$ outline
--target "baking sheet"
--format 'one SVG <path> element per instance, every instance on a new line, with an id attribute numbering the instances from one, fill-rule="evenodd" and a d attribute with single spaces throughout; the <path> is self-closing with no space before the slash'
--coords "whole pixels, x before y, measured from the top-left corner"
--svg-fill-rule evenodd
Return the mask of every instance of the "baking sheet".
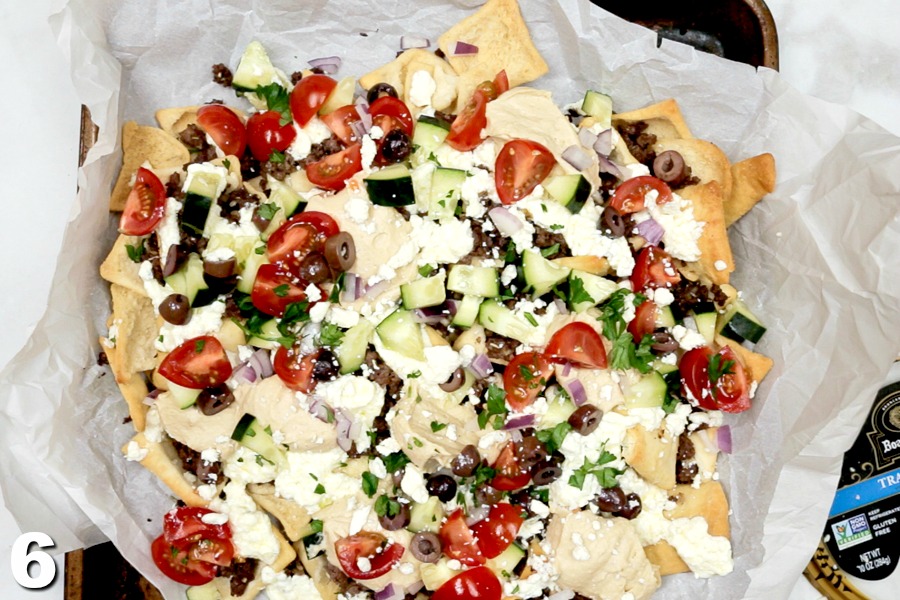
<path id="1" fill-rule="evenodd" d="M 523 13 L 552 71 L 534 85 L 552 90 L 559 104 L 576 101 L 587 86 L 612 93 L 619 111 L 676 96 L 695 135 L 716 141 L 733 161 L 770 150 L 779 164 L 778 190 L 733 229 L 732 240 L 739 269 L 735 282 L 770 329 L 759 348 L 777 360 L 751 411 L 734 419 L 735 452 L 722 473 L 733 505 L 734 575 L 701 582 L 688 575 L 668 578 L 659 597 L 785 598 L 816 545 L 839 471 L 841 454 L 854 438 L 874 393 L 900 345 L 893 333 L 900 327 L 900 235 L 900 140 L 847 109 L 801 95 L 772 73 L 725 61 L 667 41 L 657 50 L 655 33 L 627 23 L 583 1 L 566 0 L 558 4 L 523 0 Z M 72 65 L 73 80 L 100 127 L 100 136 L 79 175 L 79 188 L 57 267 L 49 308 L 29 343 L 0 376 L 0 430 L 6 455 L 0 464 L 8 505 L 23 529 L 50 532 L 61 551 L 108 538 L 170 598 L 180 597 L 180 588 L 160 576 L 148 557 L 149 540 L 158 535 L 162 515 L 171 503 L 160 483 L 138 466 L 122 460 L 117 450 L 130 436 L 125 409 L 109 375 L 95 363 L 107 313 L 107 293 L 95 270 L 114 237 L 114 224 L 104 209 L 119 160 L 116 150 L 118 127 L 124 118 L 151 124 L 154 109 L 234 96 L 210 82 L 209 65 L 219 62 L 235 65 L 246 42 L 259 38 L 286 72 L 304 67 L 307 59 L 336 53 L 345 59 L 340 75 L 361 74 L 393 58 L 404 32 L 434 38 L 480 3 L 417 2 L 414 10 L 405 3 L 329 2 L 161 2 L 72 0 L 50 20 Z"/>

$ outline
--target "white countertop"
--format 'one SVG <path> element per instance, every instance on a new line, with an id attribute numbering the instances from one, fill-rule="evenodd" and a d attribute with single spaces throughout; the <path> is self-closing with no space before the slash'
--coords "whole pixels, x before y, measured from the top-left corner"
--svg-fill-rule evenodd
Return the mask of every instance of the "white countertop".
<path id="1" fill-rule="evenodd" d="M 5 82 L 6 94 L 0 96 L 4 145 L 0 146 L 0 169 L 7 184 L 2 200 L 4 215 L 0 225 L 0 281 L 6 282 L 0 301 L 0 365 L 5 365 L 22 346 L 45 309 L 53 267 L 75 187 L 80 119 L 79 104 L 45 17 L 62 0 L 34 0 L 26 3 L 1 3 L 0 17 L 0 80 Z M 896 26 L 900 21 L 900 4 L 892 0 L 859 0 L 850 12 L 841 0 L 768 0 L 779 34 L 781 75 L 801 91 L 854 108 L 900 136 L 900 39 L 896 35 Z M 53 586 L 42 592 L 27 591 L 16 584 L 10 572 L 10 548 L 20 533 L 8 512 L 0 505 L 0 598 L 7 600 L 60 600 L 63 596 L 62 560 L 57 559 L 59 574 Z M 809 600 L 821 597 L 801 577 L 792 599 Z"/>

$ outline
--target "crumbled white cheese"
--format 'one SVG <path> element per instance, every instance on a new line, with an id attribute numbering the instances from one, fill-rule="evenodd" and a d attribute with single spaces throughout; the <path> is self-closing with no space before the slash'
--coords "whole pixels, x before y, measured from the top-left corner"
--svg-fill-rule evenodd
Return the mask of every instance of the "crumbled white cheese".
<path id="1" fill-rule="evenodd" d="M 672 334 L 675 339 L 683 350 L 689 350 L 695 348 L 701 347 L 706 345 L 706 340 L 701 334 L 696 331 L 687 328 L 682 325 L 675 325 L 672 329 Z"/>
<path id="2" fill-rule="evenodd" d="M 157 225 L 155 231 L 157 238 L 160 257 L 160 264 L 165 265 L 169 249 L 173 245 L 178 245 L 180 242 L 181 234 L 178 216 L 182 208 L 183 204 L 174 198 L 170 197 L 166 199 L 164 218 Z"/>
<path id="3" fill-rule="evenodd" d="M 347 200 L 344 206 L 344 210 L 351 220 L 358 224 L 363 224 L 369 219 L 372 203 L 367 199 L 362 197 L 354 196 Z"/>
<path id="4" fill-rule="evenodd" d="M 634 213 L 633 218 L 637 224 L 651 217 L 663 228 L 664 232 L 662 240 L 665 244 L 666 250 L 671 256 L 687 261 L 695 261 L 700 259 L 700 252 L 698 241 L 703 231 L 705 223 L 694 218 L 693 203 L 673 192 L 671 201 L 657 206 L 658 191 L 652 190 L 645 195 L 645 205 L 644 210 Z"/>
<path id="5" fill-rule="evenodd" d="M 201 519 L 204 523 L 212 525 L 223 525 L 229 521 L 229 519 L 227 515 L 220 513 L 212 512 L 214 513 L 206 513 L 201 516 Z"/>
<path id="6" fill-rule="evenodd" d="M 126 448 L 125 458 L 129 461 L 139 462 L 145 459 L 150 450 L 141 447 L 137 442 L 131 440 L 128 444 Z"/>
<path id="7" fill-rule="evenodd" d="M 349 309 L 342 308 L 336 305 L 332 305 L 329 310 L 325 320 L 344 329 L 348 329 L 358 324 L 360 317 L 359 313 Z"/>
<path id="8" fill-rule="evenodd" d="M 430 106 L 433 95 L 437 88 L 435 80 L 429 72 L 424 70 L 418 70 L 413 73 L 408 93 L 408 97 L 414 106 L 419 107 Z"/>
<path id="9" fill-rule="evenodd" d="M 345 410 L 350 414 L 352 419 L 358 426 L 359 433 L 354 439 L 358 451 L 363 452 L 371 446 L 371 440 L 367 432 L 373 425 L 374 420 L 381 412 L 384 402 L 384 389 L 377 384 L 364 377 L 348 374 L 331 381 L 322 382 L 316 387 L 316 392 L 324 398 L 326 403 L 335 410 Z"/>
<path id="10" fill-rule="evenodd" d="M 271 567 L 265 566 L 261 572 L 261 577 L 265 586 L 265 594 L 269 600 L 323 600 L 313 580 L 308 575 L 295 575 L 289 576 L 282 572 L 276 572 Z"/>
<path id="11" fill-rule="evenodd" d="M 223 472 L 232 480 L 243 484 L 254 483 L 266 483 L 274 480 L 277 473 L 277 467 L 269 461 L 264 459 L 252 450 L 243 446 L 238 446 L 235 452 L 223 462 Z"/>
<path id="12" fill-rule="evenodd" d="M 280 545 L 273 529 L 270 519 L 267 514 L 260 510 L 245 489 L 245 484 L 235 481 L 227 483 L 224 489 L 226 498 L 224 501 L 218 498 L 213 499 L 209 505 L 212 510 L 225 514 L 231 524 L 233 542 L 238 553 L 245 557 L 259 558 L 263 563 L 272 565 L 280 553 Z"/>
<path id="13" fill-rule="evenodd" d="M 215 333 L 221 328 L 222 320 L 225 310 L 225 302 L 216 301 L 206 306 L 192 308 L 189 321 L 183 325 L 174 325 L 165 321 L 160 328 L 160 335 L 155 341 L 155 349 L 164 352 L 169 352 L 187 340 L 200 336 Z"/>
<path id="14" fill-rule="evenodd" d="M 294 501 L 311 513 L 340 499 L 355 496 L 360 489 L 360 481 L 356 478 L 350 477 L 338 471 L 340 467 L 347 459 L 347 454 L 336 448 L 322 452 L 297 452 L 291 451 L 287 452 L 288 466 L 279 472 L 275 480 L 276 493 L 280 496 Z"/>
<path id="15" fill-rule="evenodd" d="M 413 501 L 421 504 L 427 502 L 429 495 L 425 483 L 424 477 L 422 473 L 415 465 L 410 464 L 405 467 L 404 474 L 400 486 L 402 491 L 410 497 Z"/>
<path id="16" fill-rule="evenodd" d="M 411 215 L 409 222 L 412 227 L 412 239 L 421 249 L 417 262 L 418 266 L 454 263 L 471 252 L 474 244 L 474 239 L 469 221 L 453 219 L 443 223 L 437 223 L 415 215 Z"/>

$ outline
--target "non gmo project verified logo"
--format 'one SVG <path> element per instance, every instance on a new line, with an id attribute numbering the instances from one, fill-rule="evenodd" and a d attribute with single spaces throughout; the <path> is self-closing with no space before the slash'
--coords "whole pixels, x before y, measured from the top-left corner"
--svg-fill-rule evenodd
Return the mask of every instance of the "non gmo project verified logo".
<path id="1" fill-rule="evenodd" d="M 834 533 L 836 542 L 839 550 L 843 550 L 869 540 L 873 537 L 866 518 L 864 514 L 860 514 L 836 523 L 831 526 Z"/>

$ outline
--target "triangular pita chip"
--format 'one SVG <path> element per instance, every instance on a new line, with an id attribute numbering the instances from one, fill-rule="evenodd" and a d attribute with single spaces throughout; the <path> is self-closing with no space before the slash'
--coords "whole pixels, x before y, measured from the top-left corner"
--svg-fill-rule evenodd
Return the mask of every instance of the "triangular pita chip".
<path id="1" fill-rule="evenodd" d="M 769 152 L 733 164 L 731 168 L 733 185 L 730 196 L 726 197 L 724 206 L 726 226 L 729 226 L 745 214 L 767 194 L 772 192 L 775 187 L 776 171 L 774 158 Z"/>
<path id="2" fill-rule="evenodd" d="M 722 189 L 716 181 L 710 181 L 709 183 L 689 186 L 679 190 L 679 194 L 692 203 L 695 220 L 706 223 L 698 242 L 701 258 L 695 263 L 688 263 L 687 268 L 695 271 L 709 282 L 721 285 L 728 283 L 730 273 L 734 271 L 734 262 L 725 226 Z"/>
<path id="3" fill-rule="evenodd" d="M 696 139 L 659 139 L 653 149 L 659 154 L 667 150 L 674 150 L 681 154 L 686 165 L 691 168 L 691 174 L 699 179 L 699 183 L 703 184 L 713 181 L 717 182 L 721 187 L 724 199 L 731 195 L 732 183 L 731 164 L 726 156 L 716 145 L 704 140 Z"/>
<path id="4" fill-rule="evenodd" d="M 124 123 L 122 133 L 123 165 L 110 198 L 110 211 L 123 211 L 128 196 L 131 190 L 131 179 L 136 171 L 145 161 L 157 169 L 178 167 L 190 161 L 190 153 L 175 137 L 158 128 L 141 126 L 132 121 Z"/>
<path id="5" fill-rule="evenodd" d="M 190 106 L 188 107 L 177 107 L 161 109 L 155 112 L 155 117 L 161 129 L 177 139 L 179 134 L 189 125 L 197 123 L 197 112 L 200 106 Z M 246 121 L 246 116 L 244 112 L 234 107 L 227 106 L 240 117 L 242 121 Z"/>
<path id="6" fill-rule="evenodd" d="M 665 428 L 649 431 L 640 425 L 628 429 L 623 446 L 623 458 L 638 474 L 650 483 L 665 490 L 673 488 L 676 483 L 676 470 L 678 439 L 671 436 Z"/>
<path id="7" fill-rule="evenodd" d="M 146 295 L 143 282 L 139 275 L 139 265 L 129 258 L 126 246 L 138 247 L 142 238 L 120 234 L 115 242 L 111 251 L 100 267 L 100 274 L 102 278 L 109 282 L 126 288 L 139 294 Z"/>
<path id="8" fill-rule="evenodd" d="M 748 371 L 751 379 L 758 384 L 762 381 L 771 369 L 774 363 L 771 358 L 755 352 L 744 347 L 739 343 L 720 335 L 716 337 L 716 342 L 720 345 L 727 345 L 737 354 L 744 366 Z"/>
<path id="9" fill-rule="evenodd" d="M 451 107 L 456 98 L 457 76 L 450 64 L 433 53 L 422 49 L 411 49 L 404 52 L 392 61 L 359 78 L 359 83 L 363 88 L 368 89 L 379 83 L 387 83 L 394 87 L 397 92 L 411 109 L 416 108 L 409 98 L 410 83 L 415 72 L 421 70 L 427 71 L 435 81 L 436 89 L 432 97 L 432 106 L 438 110 L 444 110 Z"/>
<path id="10" fill-rule="evenodd" d="M 248 492 L 257 505 L 278 520 L 282 526 L 288 539 L 293 542 L 299 541 L 307 531 L 311 518 L 308 512 L 302 507 L 290 500 L 276 495 L 274 484 L 255 484 L 248 486 Z"/>
<path id="11" fill-rule="evenodd" d="M 147 454 L 140 463 L 167 485 L 174 494 L 188 506 L 205 506 L 209 503 L 197 494 L 192 484 L 188 482 L 180 465 L 177 454 L 169 441 L 153 442 L 147 439 L 143 433 L 138 433 L 131 439 L 141 448 L 147 450 Z M 127 454 L 127 444 L 122 449 L 123 454 Z"/>
<path id="12" fill-rule="evenodd" d="M 647 132 L 656 135 L 658 139 L 674 139 L 679 138 L 690 139 L 694 137 L 691 133 L 677 103 L 674 99 L 669 99 L 635 110 L 612 115 L 613 123 L 644 121 L 648 126 Z"/>
<path id="13" fill-rule="evenodd" d="M 156 365 L 156 353 L 154 342 L 158 336 L 157 321 L 152 303 L 148 297 L 125 287 L 114 284 L 111 286 L 112 306 L 112 323 L 116 331 L 114 347 L 106 350 L 118 382 L 125 382 L 135 373 L 139 373 L 153 369 Z"/>

